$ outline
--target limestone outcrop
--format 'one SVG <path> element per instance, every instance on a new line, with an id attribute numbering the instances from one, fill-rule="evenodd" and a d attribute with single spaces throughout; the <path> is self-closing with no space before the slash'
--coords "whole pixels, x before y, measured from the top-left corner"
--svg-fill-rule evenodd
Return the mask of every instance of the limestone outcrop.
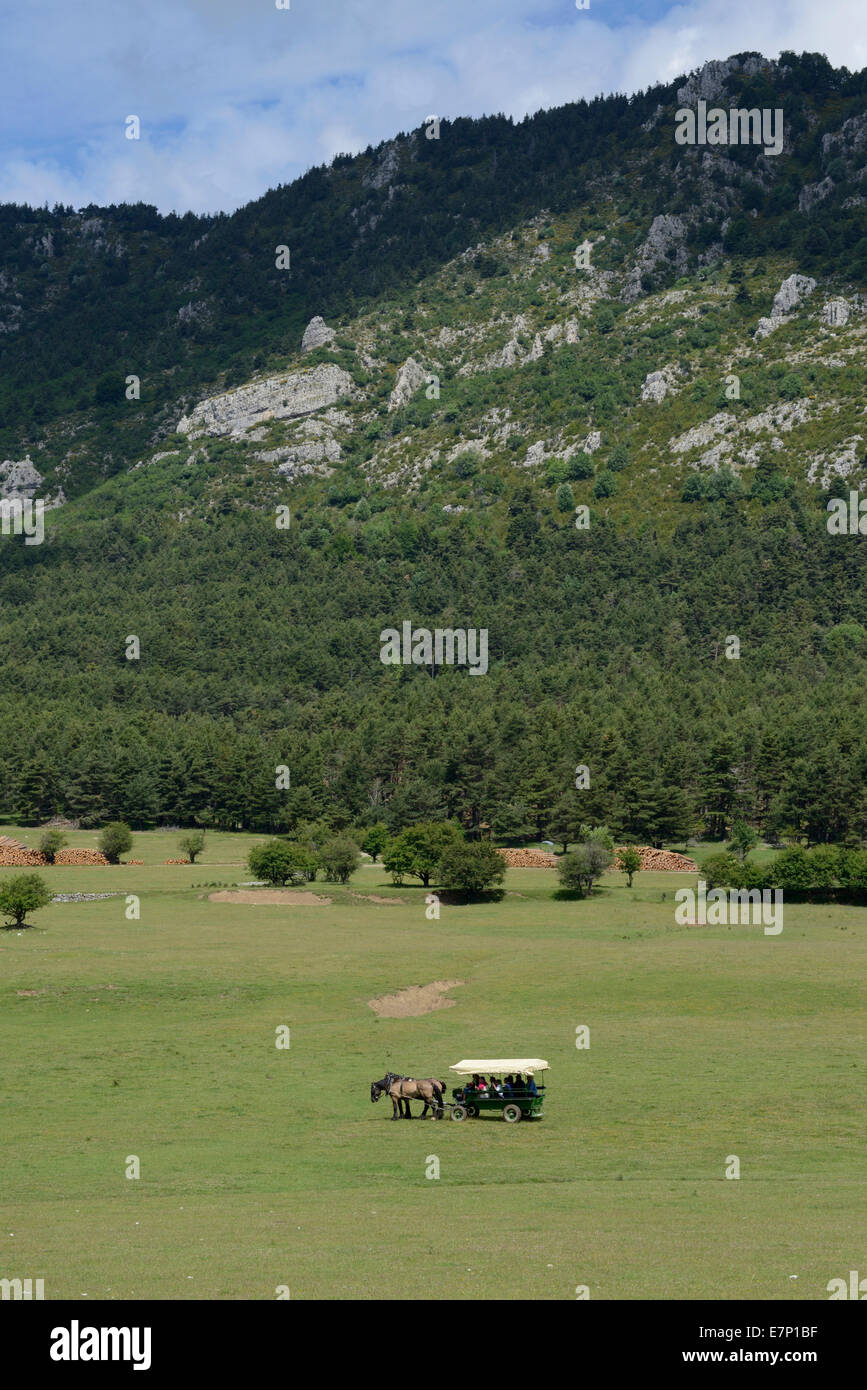
<path id="1" fill-rule="evenodd" d="M 352 379 L 347 372 L 332 364 L 323 365 L 254 382 L 200 402 L 189 415 L 182 417 L 177 426 L 177 431 L 188 435 L 191 439 L 203 435 L 226 435 L 240 438 L 249 429 L 272 420 L 288 419 L 328 408 L 343 398 L 351 397 L 354 390 Z"/>

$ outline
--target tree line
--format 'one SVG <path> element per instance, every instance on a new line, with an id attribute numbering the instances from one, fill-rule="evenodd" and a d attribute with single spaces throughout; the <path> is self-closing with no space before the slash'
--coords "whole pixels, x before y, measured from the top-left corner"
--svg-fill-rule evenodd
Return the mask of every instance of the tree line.
<path id="1" fill-rule="evenodd" d="M 587 533 L 541 515 L 531 491 L 515 489 L 502 528 L 488 515 L 441 522 L 398 501 L 378 527 L 333 520 L 349 548 L 334 552 L 293 532 L 278 540 L 268 517 L 244 512 L 178 529 L 166 518 L 116 516 L 111 526 L 92 520 L 30 549 L 5 540 L 0 578 L 0 814 L 35 825 L 61 814 L 92 827 L 119 820 L 138 828 L 174 824 L 287 834 L 307 822 L 324 821 L 334 830 L 383 822 L 392 834 L 418 822 L 454 820 L 471 838 L 572 843 L 582 822 L 608 824 L 619 839 L 657 845 L 699 835 L 720 840 L 741 819 L 770 839 L 857 843 L 867 832 L 867 631 L 862 623 L 867 587 L 858 538 L 828 536 L 823 519 L 786 497 L 751 519 L 723 499 L 664 539 L 649 524 L 632 535 L 599 517 Z M 488 628 L 490 672 L 475 680 L 458 668 L 386 667 L 379 660 L 379 632 L 408 615 L 419 625 Z M 124 659 L 128 633 L 141 637 L 141 660 Z M 725 638 L 738 633 L 740 659 L 725 659 Z M 277 787 L 279 766 L 289 768 L 291 786 Z"/>

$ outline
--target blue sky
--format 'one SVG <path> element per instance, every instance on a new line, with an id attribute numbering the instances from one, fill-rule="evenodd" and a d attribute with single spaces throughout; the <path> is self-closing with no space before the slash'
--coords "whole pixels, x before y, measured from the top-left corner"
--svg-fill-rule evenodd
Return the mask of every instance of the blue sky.
<path id="1" fill-rule="evenodd" d="M 429 114 L 449 117 L 502 111 L 516 117 L 602 91 L 630 91 L 672 78 L 708 60 L 751 48 L 774 58 L 783 49 L 819 51 L 854 70 L 867 65 L 867 0 L 590 0 L 589 9 L 577 10 L 575 0 L 290 0 L 291 9 L 277 10 L 275 0 L 109 0 L 0 0 L 0 201 L 83 204 L 143 200 L 165 211 L 229 211 L 318 163 L 420 125 Z M 141 118 L 141 140 L 126 140 L 124 122 L 130 114 Z"/>

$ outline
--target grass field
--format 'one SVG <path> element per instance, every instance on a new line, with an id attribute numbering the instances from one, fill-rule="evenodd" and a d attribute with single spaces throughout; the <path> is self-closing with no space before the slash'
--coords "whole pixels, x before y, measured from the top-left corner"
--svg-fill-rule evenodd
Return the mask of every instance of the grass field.
<path id="1" fill-rule="evenodd" d="M 163 866 L 178 853 L 176 833 L 136 834 L 138 866 L 42 870 L 54 892 L 121 893 L 105 902 L 54 904 L 34 915 L 34 929 L 0 932 L 0 1043 L 4 1084 L 0 1182 L 0 1277 L 44 1278 L 46 1298 L 273 1299 L 282 1285 L 297 1299 L 573 1299 L 580 1284 L 595 1298 L 826 1298 L 828 1280 L 865 1266 L 863 1123 L 867 914 L 862 907 L 786 906 L 783 934 L 767 938 L 759 927 L 682 928 L 674 924 L 673 890 L 693 881 L 686 875 L 609 875 L 591 902 L 557 900 L 550 871 L 511 870 L 500 903 L 442 907 L 440 921 L 426 920 L 423 888 L 393 888 L 380 866 L 365 866 L 347 890 L 317 883 L 331 906 L 266 906 L 209 902 L 204 884 L 245 882 L 248 836 L 212 834 L 197 866 Z M 389 1101 L 371 1106 L 368 1085 L 387 1070 L 442 1077 L 461 1056 L 540 1055 L 550 1062 L 545 1120 L 508 1126 L 496 1120 L 391 1123 Z M 374 995 L 436 980 L 461 980 L 450 1006 L 416 1018 L 378 1019 L 367 1003 Z M 124 894 L 140 898 L 140 920 L 127 920 Z M 590 1049 L 575 1048 L 576 1026 L 590 1026 Z M 389 907 L 354 896 L 365 892 L 401 900 Z M 291 1048 L 274 1046 L 279 1026 L 291 1028 Z M 730 1155 L 740 1158 L 740 1180 L 724 1177 Z M 130 1154 L 140 1159 L 140 1179 L 125 1177 Z M 440 1160 L 439 1180 L 424 1176 L 433 1155 Z M 92 846 L 96 835 L 78 832 L 69 843 Z M 35 831 L 1 830 L 34 844 Z"/>

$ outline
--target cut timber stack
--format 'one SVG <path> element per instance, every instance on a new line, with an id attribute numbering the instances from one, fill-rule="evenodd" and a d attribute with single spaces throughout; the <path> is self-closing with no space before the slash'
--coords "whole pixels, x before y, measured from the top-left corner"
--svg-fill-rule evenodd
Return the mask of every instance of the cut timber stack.
<path id="1" fill-rule="evenodd" d="M 527 868 L 552 868 L 556 866 L 557 860 L 556 856 L 540 850 L 507 848 L 497 850 L 506 859 L 508 867 Z"/>
<path id="2" fill-rule="evenodd" d="M 9 848 L 8 838 L 4 837 L 5 842 L 0 842 L 0 867 L 48 867 L 47 860 L 41 852 L 28 849 L 21 844 L 14 848 Z M 91 849 L 61 849 L 56 852 L 54 863 L 57 867 L 82 866 L 103 866 L 108 864 L 108 860 L 101 852 Z"/>
<path id="3" fill-rule="evenodd" d="M 19 841 L 5 835 L 0 837 L 0 852 L 11 851 L 26 851 L 26 847 Z"/>
<path id="4" fill-rule="evenodd" d="M 641 857 L 641 869 L 649 871 L 665 871 L 698 872 L 698 866 L 695 861 L 677 853 L 657 849 L 650 847 L 643 847 L 635 846 Z M 632 847 L 620 846 L 615 852 L 615 859 L 612 869 L 623 872 L 619 857 L 625 848 Z"/>
<path id="5" fill-rule="evenodd" d="M 5 836 L 0 838 L 0 867 L 36 867 L 45 864 L 45 858 L 40 852 L 28 849 L 19 842 Z"/>
<path id="6" fill-rule="evenodd" d="M 109 861 L 103 853 L 97 850 L 84 848 L 80 849 L 66 848 L 56 851 L 54 863 L 58 866 L 108 865 Z"/>

